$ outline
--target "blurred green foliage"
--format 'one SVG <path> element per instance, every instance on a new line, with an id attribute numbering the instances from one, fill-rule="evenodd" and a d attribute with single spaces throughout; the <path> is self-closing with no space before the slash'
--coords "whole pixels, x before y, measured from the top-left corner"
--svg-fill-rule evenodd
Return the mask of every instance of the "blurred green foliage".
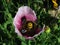
<path id="1" fill-rule="evenodd" d="M 60 45 L 60 19 L 56 19 L 56 18 L 50 16 L 50 14 L 49 14 L 47 12 L 46 13 L 43 11 L 43 3 L 42 0 L 34 0 L 32 1 L 32 0 L 0 0 L 0 45 Z M 42 33 L 39 36 L 35 37 L 35 40 L 26 40 L 26 39 L 24 39 L 24 38 L 20 37 L 15 33 L 15 30 L 13 25 L 13 19 L 19 7 L 24 5 L 25 6 L 25 5 L 31 7 L 33 10 L 35 10 L 36 13 L 37 14 L 38 22 L 40 26 L 42 26 L 42 24 L 45 24 L 46 26 L 49 26 L 51 32 L 48 33 L 48 31 Z M 47 34 L 48 33 L 48 34 Z"/>

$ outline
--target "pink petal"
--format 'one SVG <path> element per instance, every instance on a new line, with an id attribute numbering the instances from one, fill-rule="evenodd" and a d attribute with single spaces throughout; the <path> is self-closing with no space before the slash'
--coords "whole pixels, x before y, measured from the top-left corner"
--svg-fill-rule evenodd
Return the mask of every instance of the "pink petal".
<path id="1" fill-rule="evenodd" d="M 13 23 L 16 28 L 20 30 L 22 26 L 22 23 L 21 18 L 24 16 L 26 16 L 27 20 L 34 21 L 37 19 L 36 16 L 35 12 L 30 8 L 27 6 L 23 6 L 19 8 L 17 13 L 15 17 L 14 16 L 14 20 Z"/>

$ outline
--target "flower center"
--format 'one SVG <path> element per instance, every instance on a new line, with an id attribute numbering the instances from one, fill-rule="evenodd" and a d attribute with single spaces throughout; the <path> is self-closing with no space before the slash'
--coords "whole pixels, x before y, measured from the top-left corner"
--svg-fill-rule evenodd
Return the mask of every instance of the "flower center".
<path id="1" fill-rule="evenodd" d="M 27 25 L 28 28 L 31 29 L 33 28 L 33 23 L 31 22 L 30 21 Z"/>

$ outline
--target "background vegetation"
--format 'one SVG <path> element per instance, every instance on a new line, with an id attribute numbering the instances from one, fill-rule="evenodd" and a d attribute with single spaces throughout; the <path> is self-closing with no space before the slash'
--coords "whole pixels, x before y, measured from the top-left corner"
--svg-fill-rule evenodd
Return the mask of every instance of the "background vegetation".
<path id="1" fill-rule="evenodd" d="M 43 10 L 43 4 L 42 0 L 0 0 L 0 45 L 60 45 L 60 19 L 59 19 L 52 17 L 51 17 L 50 13 L 49 15 L 47 11 L 46 14 Z M 35 38 L 34 42 L 33 40 L 27 40 L 18 36 L 15 32 L 15 30 L 13 24 L 13 19 L 17 11 L 20 6 L 23 6 L 24 5 L 31 7 L 34 11 L 35 9 L 35 11 L 37 15 L 39 26 L 40 24 L 41 28 L 44 23 L 47 27 L 48 25 L 48 27 L 45 32 L 41 33 L 39 36 L 35 37 Z"/>

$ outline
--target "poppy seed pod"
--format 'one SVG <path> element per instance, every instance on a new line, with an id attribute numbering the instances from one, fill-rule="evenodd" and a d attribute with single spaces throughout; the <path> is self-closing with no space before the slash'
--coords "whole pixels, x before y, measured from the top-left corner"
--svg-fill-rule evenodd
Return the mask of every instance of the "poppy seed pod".
<path id="1" fill-rule="evenodd" d="M 15 32 L 20 36 L 22 36 L 26 38 L 27 39 L 32 39 L 44 30 L 43 28 L 39 28 L 36 22 L 37 18 L 35 13 L 30 7 L 26 6 L 23 6 L 19 8 L 17 14 L 16 12 L 16 16 L 14 18 L 13 23 L 15 27 Z"/>

